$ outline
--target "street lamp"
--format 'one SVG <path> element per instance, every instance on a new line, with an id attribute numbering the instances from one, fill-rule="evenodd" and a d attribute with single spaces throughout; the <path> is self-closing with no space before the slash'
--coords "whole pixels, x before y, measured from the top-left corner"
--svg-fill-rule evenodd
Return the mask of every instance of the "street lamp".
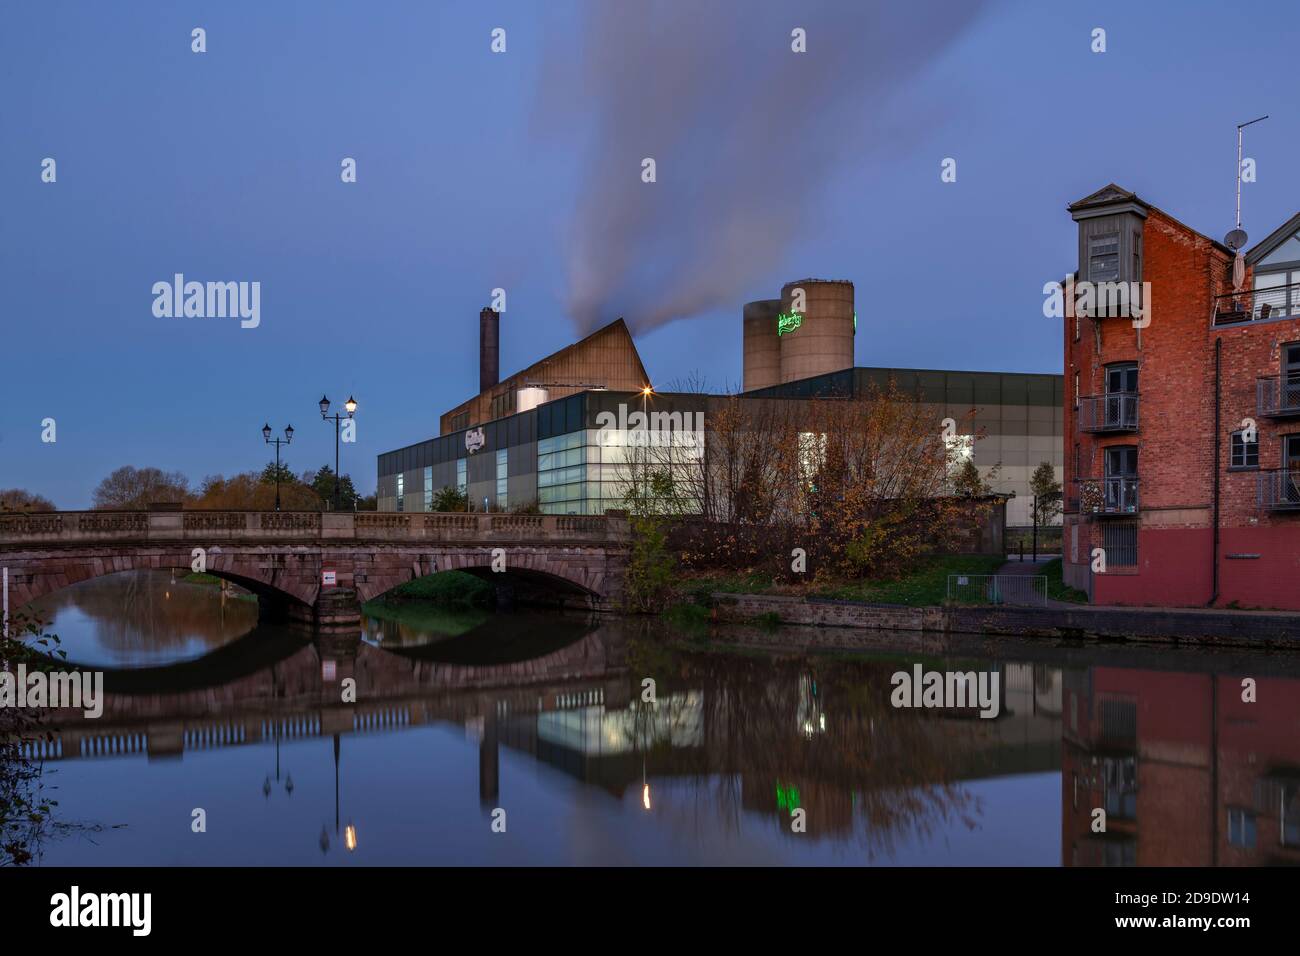
<path id="1" fill-rule="evenodd" d="M 269 424 L 264 424 L 262 431 L 265 443 L 276 445 L 276 457 L 275 479 L 276 487 L 275 510 L 278 513 L 281 509 L 280 486 L 280 446 L 291 443 L 294 430 L 291 425 L 286 426 L 283 439 L 271 437 L 272 430 Z"/>
<path id="2" fill-rule="evenodd" d="M 340 483 L 339 462 L 339 446 L 340 422 L 345 418 L 352 419 L 359 404 L 351 395 L 344 405 L 346 417 L 337 413 L 331 417 L 328 413 L 331 401 L 324 395 L 319 403 L 322 419 L 326 421 L 334 421 L 336 428 L 336 459 L 334 493 L 334 510 L 338 510 L 339 506 Z"/>

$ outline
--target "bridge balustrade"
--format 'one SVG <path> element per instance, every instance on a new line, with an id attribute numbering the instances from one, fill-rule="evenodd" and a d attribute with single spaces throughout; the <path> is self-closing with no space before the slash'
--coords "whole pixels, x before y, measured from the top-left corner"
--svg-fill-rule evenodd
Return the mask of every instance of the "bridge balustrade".
<path id="1" fill-rule="evenodd" d="M 484 542 L 525 541 L 625 542 L 629 535 L 626 516 L 616 511 L 604 516 L 528 515 L 468 513 L 381 513 L 217 511 L 98 511 L 0 515 L 0 547 L 117 541 L 123 542 L 188 541 L 206 545 L 218 541 L 251 541 L 356 540 Z"/>

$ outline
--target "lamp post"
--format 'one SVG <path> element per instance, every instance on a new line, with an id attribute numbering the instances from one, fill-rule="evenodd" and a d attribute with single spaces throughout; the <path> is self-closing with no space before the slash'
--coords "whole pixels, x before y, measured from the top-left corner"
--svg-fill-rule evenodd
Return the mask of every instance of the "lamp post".
<path id="1" fill-rule="evenodd" d="M 648 397 L 654 393 L 652 386 L 648 384 L 641 389 L 643 420 L 642 418 L 641 451 L 640 456 L 641 472 L 638 482 L 642 506 L 648 514 L 650 506 L 649 499 L 649 452 L 650 436 L 648 412 Z"/>
<path id="2" fill-rule="evenodd" d="M 326 421 L 334 421 L 336 428 L 336 459 L 334 493 L 334 510 L 338 510 L 339 506 L 340 483 L 339 462 L 339 446 L 340 422 L 345 418 L 352 419 L 357 408 L 358 404 L 352 396 L 343 404 L 347 414 L 344 416 L 337 413 L 331 417 L 328 413 L 330 402 L 327 397 L 323 396 L 319 403 L 322 419 Z"/>
<path id="3" fill-rule="evenodd" d="M 283 439 L 271 437 L 272 431 L 270 425 L 265 423 L 262 432 L 266 443 L 275 445 L 276 451 L 276 460 L 275 479 L 276 487 L 275 512 L 281 511 L 280 484 L 280 446 L 291 443 L 294 430 L 291 425 L 286 426 Z"/>

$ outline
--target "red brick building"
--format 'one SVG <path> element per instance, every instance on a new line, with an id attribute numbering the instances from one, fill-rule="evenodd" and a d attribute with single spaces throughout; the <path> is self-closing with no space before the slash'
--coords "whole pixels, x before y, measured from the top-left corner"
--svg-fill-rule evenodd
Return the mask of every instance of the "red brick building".
<path id="1" fill-rule="evenodd" d="M 1300 609 L 1300 234 L 1299 214 L 1249 250 L 1240 253 L 1194 230 L 1113 183 L 1067 208 L 1078 225 L 1079 267 L 1065 293 L 1065 503 L 1063 553 L 1066 582 L 1088 592 L 1096 604 L 1254 607 Z"/>

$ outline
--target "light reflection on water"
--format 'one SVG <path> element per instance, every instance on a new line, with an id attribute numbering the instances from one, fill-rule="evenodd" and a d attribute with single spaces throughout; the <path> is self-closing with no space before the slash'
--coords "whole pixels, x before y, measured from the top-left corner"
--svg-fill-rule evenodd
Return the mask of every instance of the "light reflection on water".
<path id="1" fill-rule="evenodd" d="M 500 615 L 415 608 L 365 622 L 362 634 L 326 637 L 256 624 L 256 605 L 193 586 L 176 587 L 164 574 L 112 577 L 66 589 L 47 608 L 71 660 L 109 668 L 106 713 L 98 722 L 65 718 L 45 766 L 45 784 L 58 788 L 59 818 L 91 828 L 40 842 L 45 864 L 966 864 L 1079 865 L 1300 862 L 1300 742 L 1300 663 L 1291 658 L 881 635 L 869 659 L 785 650 L 811 635 L 796 631 L 715 631 L 711 642 L 674 647 L 658 622 L 521 612 Z M 929 668 L 995 671 L 1001 680 L 1000 716 L 982 721 L 965 712 L 899 710 L 890 706 L 891 674 L 919 661 Z M 1240 701 L 1240 674 L 1258 680 L 1258 704 Z M 190 832 L 191 811 L 206 810 L 208 832 Z M 1096 807 L 1108 810 L 1107 834 L 1091 832 Z M 641 701 L 645 677 L 655 679 L 656 703 Z M 791 832 L 794 809 L 805 813 L 806 833 Z M 341 687 L 355 680 L 356 704 L 342 702 Z M 506 833 L 490 827 L 497 809 L 505 810 Z M 1186 793 L 1216 794 L 1215 801 L 1187 801 Z"/>

